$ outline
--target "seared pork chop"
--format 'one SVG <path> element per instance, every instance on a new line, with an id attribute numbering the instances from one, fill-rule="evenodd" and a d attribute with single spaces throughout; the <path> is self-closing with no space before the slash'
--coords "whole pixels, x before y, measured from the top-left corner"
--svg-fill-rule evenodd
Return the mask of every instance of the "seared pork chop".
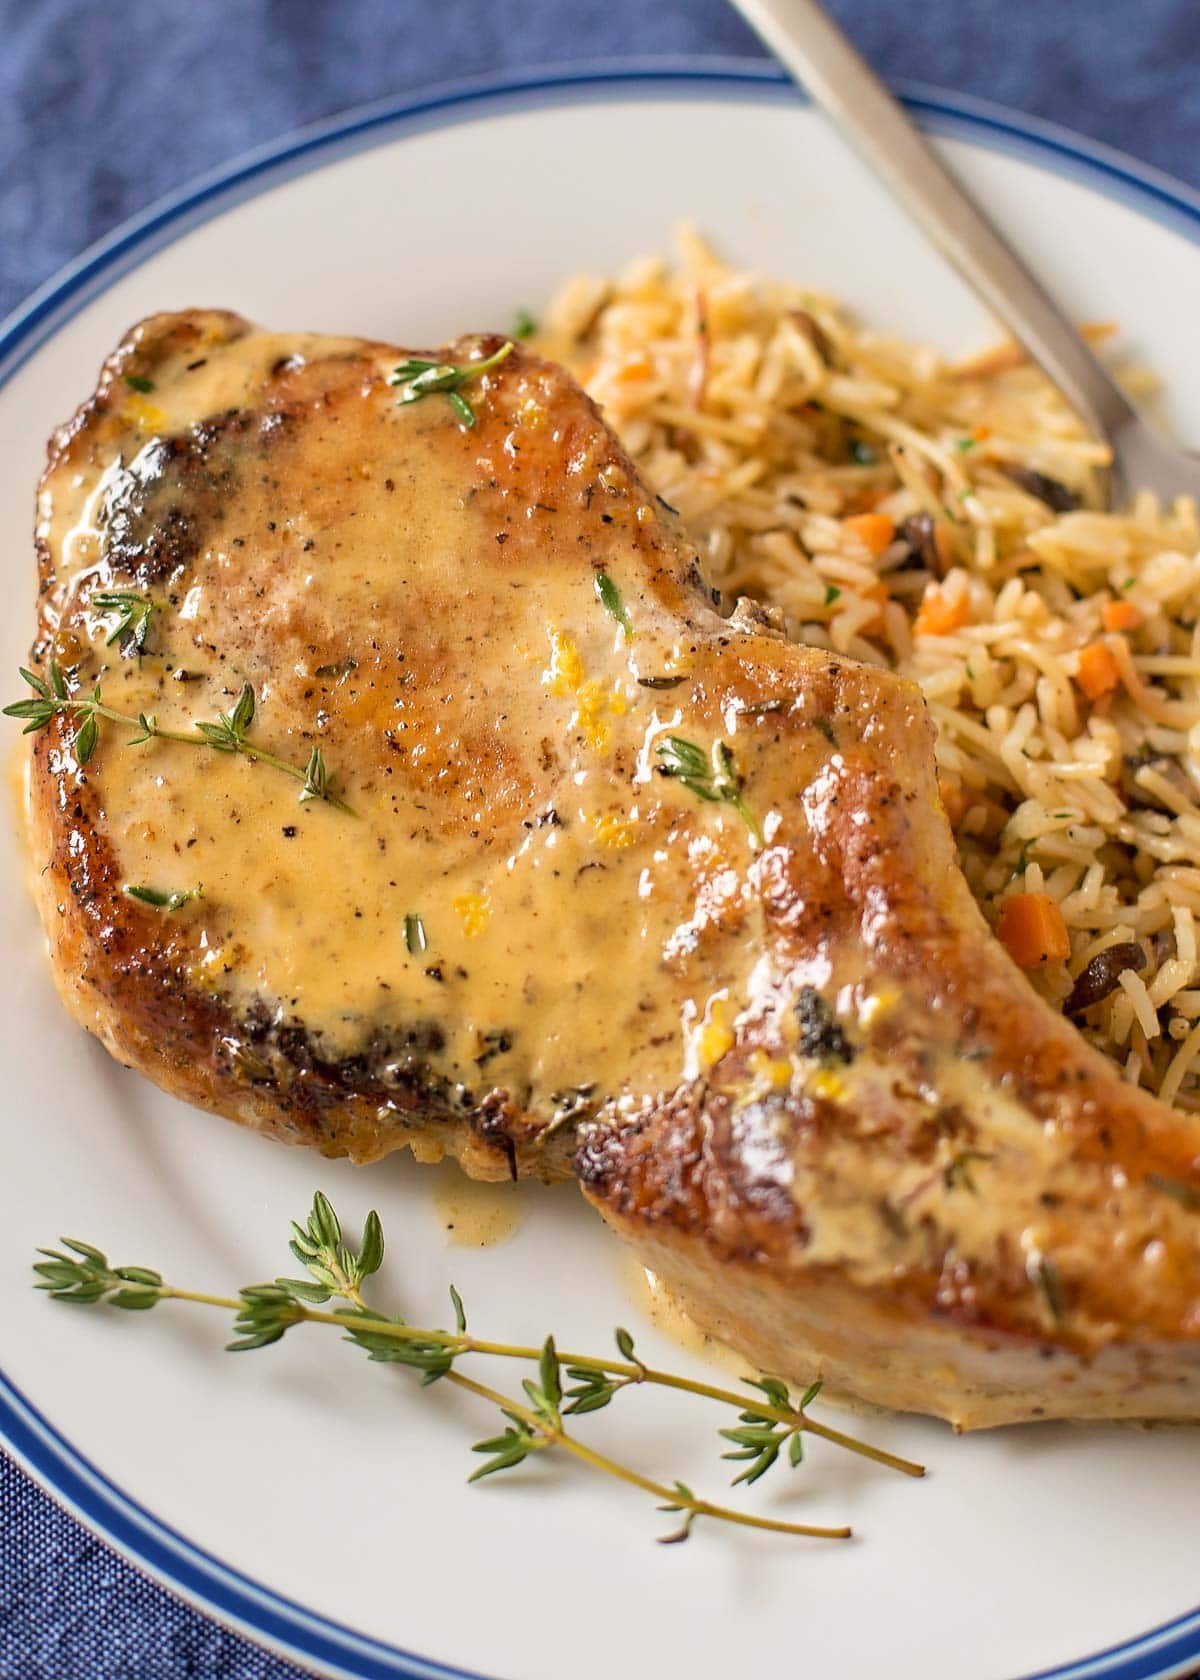
<path id="1" fill-rule="evenodd" d="M 56 977 L 68 1007 L 118 1057 L 169 1091 L 279 1137 L 366 1161 L 407 1143 L 424 1159 L 450 1152 L 474 1175 L 574 1176 L 695 1317 L 762 1366 L 973 1426 L 1041 1416 L 1200 1416 L 1200 1126 L 1131 1087 L 1035 994 L 992 937 L 963 882 L 936 791 L 929 722 L 919 691 L 899 678 L 785 641 L 750 603 L 723 619 L 671 510 L 647 489 L 587 398 L 561 369 L 517 350 L 473 373 L 502 341 L 469 337 L 425 360 L 467 370 L 422 392 L 407 352 L 356 340 L 259 332 L 229 313 L 157 316 L 134 330 L 104 368 L 96 394 L 53 439 L 37 517 L 41 586 L 36 660 L 58 709 L 32 741 L 32 847 Z M 103 717 L 91 756 L 78 705 L 99 683 L 104 707 L 143 726 Z M 237 740 L 228 752 L 194 734 L 224 714 Z"/>

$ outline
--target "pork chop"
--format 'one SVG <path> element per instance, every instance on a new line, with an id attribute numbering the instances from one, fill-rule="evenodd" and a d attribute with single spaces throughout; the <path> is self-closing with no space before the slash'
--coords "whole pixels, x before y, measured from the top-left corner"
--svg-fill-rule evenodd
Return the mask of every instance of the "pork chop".
<path id="1" fill-rule="evenodd" d="M 1200 1417 L 1200 1125 L 1132 1088 L 1036 995 L 990 934 L 963 881 L 936 790 L 929 719 L 917 688 L 883 672 L 787 642 L 749 602 L 725 619 L 671 510 L 646 487 L 588 399 L 561 369 L 492 338 L 467 338 L 425 357 L 362 340 L 262 332 L 227 312 L 155 316 L 134 330 L 104 367 L 96 394 L 52 440 L 37 521 L 40 582 L 30 821 L 39 900 L 65 1004 L 118 1058 L 177 1095 L 286 1140 L 367 1161 L 407 1143 L 422 1160 L 451 1153 L 475 1176 L 573 1176 L 697 1320 L 761 1366 L 972 1427 L 1040 1416 Z"/>

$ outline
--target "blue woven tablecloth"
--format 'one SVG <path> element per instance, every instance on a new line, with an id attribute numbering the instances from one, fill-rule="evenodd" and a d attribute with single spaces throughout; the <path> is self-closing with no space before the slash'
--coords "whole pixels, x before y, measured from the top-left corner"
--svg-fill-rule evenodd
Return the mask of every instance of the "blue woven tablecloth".
<path id="1" fill-rule="evenodd" d="M 756 42 L 718 0 L 292 0 L 121 0 L 0 0 L 0 315 L 81 248 L 163 193 L 260 142 L 347 107 L 460 76 L 583 58 L 677 53 L 756 54 Z M 1076 128 L 1200 185 L 1200 4 L 1192 0 L 834 0 L 833 8 L 884 73 L 982 95 Z M 217 1628 L 159 1589 L 66 1517 L 0 1456 L 0 1680 L 295 1680 L 298 1671 Z"/>

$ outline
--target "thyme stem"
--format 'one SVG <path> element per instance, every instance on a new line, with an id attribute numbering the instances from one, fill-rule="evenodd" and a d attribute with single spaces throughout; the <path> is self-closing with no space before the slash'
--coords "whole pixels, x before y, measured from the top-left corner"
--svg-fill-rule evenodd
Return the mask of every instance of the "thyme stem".
<path id="1" fill-rule="evenodd" d="M 565 1364 L 687 1393 L 754 1413 L 763 1419 L 801 1429 L 853 1453 L 916 1479 L 925 1476 L 925 1467 L 845 1433 L 793 1409 L 776 1407 L 737 1392 L 640 1364 L 561 1351 L 559 1358 Z M 362 1316 L 326 1311 L 298 1302 L 296 1311 L 305 1320 L 398 1340 L 436 1344 L 461 1354 L 502 1357 L 535 1362 L 541 1358 L 541 1347 L 491 1341 L 470 1335 L 400 1324 L 373 1312 L 356 1292 L 350 1297 L 369 1321 L 365 1325 Z M 162 1296 L 238 1311 L 242 1304 L 236 1299 L 197 1293 L 164 1286 Z"/>
<path id="2" fill-rule="evenodd" d="M 643 1382 L 695 1394 L 738 1410 L 738 1425 L 718 1431 L 736 1449 L 721 1456 L 742 1463 L 733 1485 L 754 1483 L 777 1463 L 784 1448 L 793 1470 L 804 1460 L 802 1437 L 806 1431 L 909 1475 L 923 1475 L 922 1468 L 813 1421 L 806 1415 L 822 1384 L 813 1381 L 799 1400 L 777 1376 L 744 1380 L 762 1399 L 652 1369 L 639 1359 L 628 1329 L 614 1331 L 618 1360 L 559 1352 L 552 1334 L 538 1347 L 484 1340 L 469 1334 L 466 1309 L 457 1288 L 449 1286 L 455 1330 L 423 1329 L 372 1310 L 361 1291 L 363 1280 L 380 1270 L 386 1247 L 378 1213 L 368 1213 L 358 1245 L 348 1241 L 328 1197 L 317 1191 L 306 1224 L 292 1223 L 289 1249 L 308 1275 L 243 1286 L 235 1297 L 179 1288 L 146 1266 L 113 1266 L 101 1249 L 65 1236 L 60 1249 L 41 1249 L 34 1267 L 37 1285 L 57 1300 L 140 1312 L 172 1299 L 232 1312 L 234 1336 L 227 1350 L 241 1353 L 273 1344 L 302 1322 L 336 1326 L 373 1362 L 404 1365 L 420 1376 L 423 1387 L 444 1380 L 498 1408 L 505 1422 L 502 1432 L 472 1447 L 487 1458 L 467 1478 L 472 1483 L 516 1467 L 539 1450 L 558 1447 L 594 1470 L 651 1495 L 683 1520 L 660 1543 L 686 1541 L 697 1518 L 709 1518 L 747 1528 L 816 1539 L 849 1539 L 850 1527 L 803 1524 L 748 1513 L 702 1498 L 680 1479 L 669 1486 L 585 1444 L 573 1431 L 574 1419 L 607 1406 L 623 1389 Z M 534 1362 L 534 1375 L 521 1381 L 522 1399 L 513 1398 L 457 1368 L 456 1361 L 469 1353 Z"/>
<path id="3" fill-rule="evenodd" d="M 81 719 L 75 737 L 76 754 L 81 765 L 89 761 L 98 742 L 98 718 L 133 732 L 130 746 L 155 739 L 243 756 L 252 761 L 260 761 L 304 785 L 300 801 L 321 800 L 348 815 L 356 815 L 351 807 L 330 790 L 328 772 L 320 748 L 313 748 L 303 768 L 245 738 L 255 710 L 254 690 L 244 683 L 240 699 L 229 717 L 221 716 L 216 723 L 205 721 L 186 731 L 161 726 L 154 715 L 140 713 L 135 717 L 112 708 L 102 700 L 98 686 L 89 696 L 68 696 L 61 671 L 53 663 L 50 668 L 50 686 L 30 672 L 21 671 L 34 690 L 34 697 L 3 708 L 4 714 L 27 719 L 26 733 L 45 727 L 55 715 L 73 715 Z"/>
<path id="4" fill-rule="evenodd" d="M 541 1414 L 510 1400 L 499 1392 L 456 1371 L 446 1373 L 458 1386 L 492 1402 L 511 1415 L 518 1417 L 551 1444 L 560 1446 L 593 1468 L 613 1476 L 654 1496 L 690 1511 L 696 1516 L 704 1515 L 743 1526 L 808 1537 L 838 1539 L 851 1538 L 852 1532 L 848 1526 L 826 1527 L 795 1524 L 742 1512 L 687 1495 L 657 1482 L 589 1447 Z"/>

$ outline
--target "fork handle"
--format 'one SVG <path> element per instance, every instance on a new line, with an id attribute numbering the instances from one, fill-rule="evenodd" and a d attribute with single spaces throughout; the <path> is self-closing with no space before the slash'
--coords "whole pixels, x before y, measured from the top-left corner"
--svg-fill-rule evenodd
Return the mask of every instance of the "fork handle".
<path id="1" fill-rule="evenodd" d="M 929 146 L 907 114 L 817 0 L 731 0 L 736 9 L 836 124 L 969 284 L 1045 372 L 1095 433 L 1109 438 L 1136 416 L 1131 404 L 1070 321 L 993 224 L 974 203 Z"/>

